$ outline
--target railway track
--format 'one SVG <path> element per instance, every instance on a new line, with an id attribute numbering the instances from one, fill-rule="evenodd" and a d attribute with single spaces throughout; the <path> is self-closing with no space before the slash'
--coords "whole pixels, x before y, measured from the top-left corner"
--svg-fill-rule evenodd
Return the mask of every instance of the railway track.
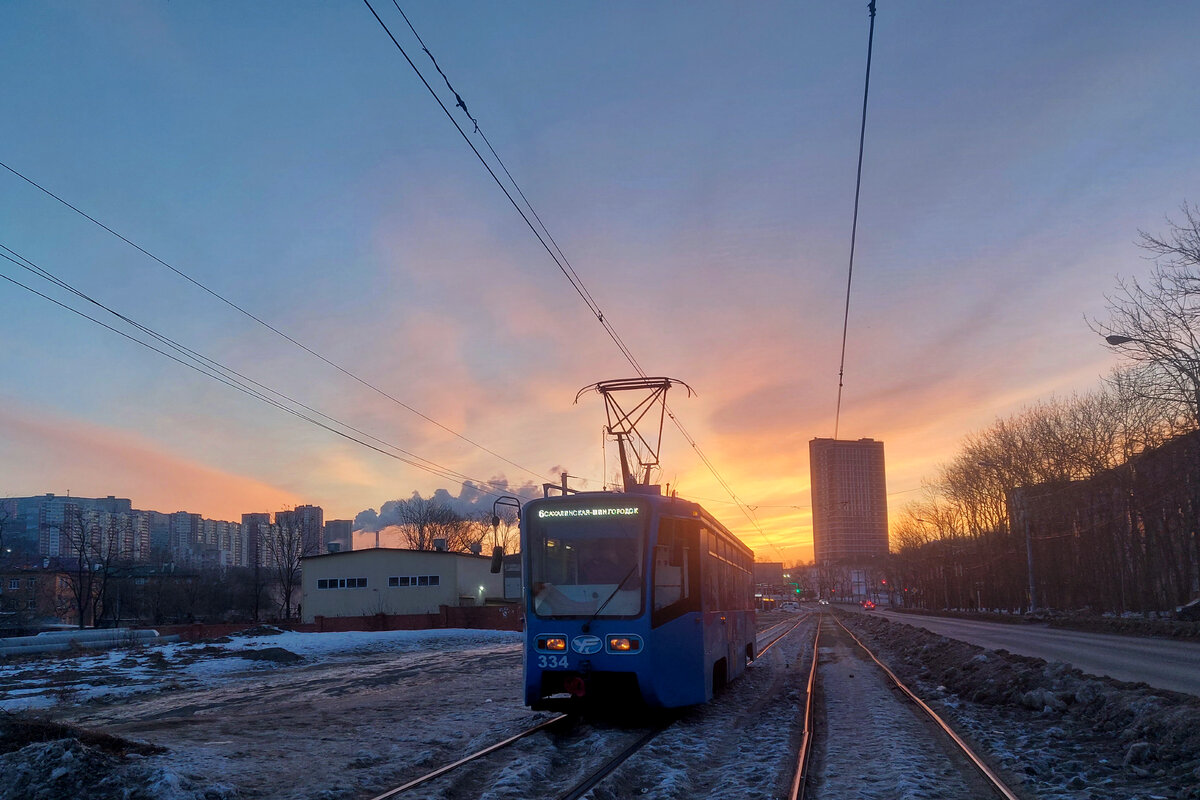
<path id="1" fill-rule="evenodd" d="M 759 633 L 756 644 L 757 657 L 761 657 L 798 627 L 814 615 L 810 612 L 795 620 L 786 620 Z"/>
<path id="2" fill-rule="evenodd" d="M 973 798 L 991 797 L 1018 800 L 1018 795 L 925 703 L 835 617 L 823 618 L 814 636 L 814 658 L 809 667 L 802 742 L 789 800 L 853 797 L 864 798 Z"/>
<path id="3" fill-rule="evenodd" d="M 580 800 L 671 726 L 675 717 L 661 717 L 640 729 L 593 727 L 580 733 L 584 725 L 577 717 L 559 715 L 549 719 L 540 721 L 513 735 L 375 796 L 370 800 L 390 800 L 401 797 L 468 796 L 454 788 L 455 784 L 479 785 L 471 775 L 489 772 L 504 783 L 505 760 L 529 763 L 540 756 L 529 752 L 540 748 L 550 763 L 573 760 L 571 785 L 557 787 L 554 780 L 546 782 L 546 794 L 531 794 L 527 785 L 515 797 L 552 797 L 561 800 Z M 793 620 L 786 620 L 760 632 L 756 644 L 759 661 L 807 621 L 810 615 Z M 755 709 L 742 708 L 741 718 L 733 724 L 734 729 L 744 728 L 746 717 L 753 715 Z M 524 753 L 502 752 L 521 747 L 526 741 Z"/>
<path id="4" fill-rule="evenodd" d="M 415 789 L 452 772 L 457 769 L 509 746 L 522 739 L 552 727 L 566 724 L 569 720 L 568 715 L 558 715 L 548 720 L 542 721 L 514 735 L 451 763 L 376 796 L 371 800 L 388 800 Z"/>
<path id="5" fill-rule="evenodd" d="M 776 625 L 759 633 L 757 666 L 711 703 L 632 728 L 561 715 L 541 722 L 490 746 L 372 798 L 378 800 L 406 797 L 461 799 L 480 797 L 618 800 L 635 797 L 785 798 L 863 798 L 1018 798 L 977 754 L 833 616 L 815 613 Z"/>
<path id="6" fill-rule="evenodd" d="M 438 798 L 476 797 L 486 791 L 492 796 L 522 798 L 556 798 L 560 800 L 577 800 L 583 797 L 668 726 L 670 722 L 664 718 L 641 728 L 621 728 L 583 722 L 577 716 L 561 715 L 541 722 L 501 741 L 375 796 L 371 800 L 390 800 L 403 797 Z"/>

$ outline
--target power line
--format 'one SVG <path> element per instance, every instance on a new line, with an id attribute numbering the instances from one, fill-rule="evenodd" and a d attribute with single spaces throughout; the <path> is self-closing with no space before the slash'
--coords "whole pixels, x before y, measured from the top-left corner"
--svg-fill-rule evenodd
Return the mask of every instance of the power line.
<path id="1" fill-rule="evenodd" d="M 497 487 L 493 482 L 476 479 L 443 466 L 381 439 L 298 401 L 242 374 L 130 318 L 79 290 L 5 245 L 0 244 L 0 257 L 110 314 L 133 329 L 148 336 L 170 350 L 175 350 L 174 354 L 127 332 L 123 331 L 4 274 L 0 274 L 0 278 L 123 337 L 223 384 L 327 431 L 445 480 L 497 497 L 513 491 L 508 487 Z"/>
<path id="2" fill-rule="evenodd" d="M 24 181 L 109 233 L 198 288 L 314 357 L 399 406 L 472 446 L 514 467 L 542 480 L 545 476 L 518 464 L 439 422 L 351 371 L 332 361 L 213 289 L 182 271 L 61 197 L 5 163 L 0 162 L 0 166 Z"/>
<path id="3" fill-rule="evenodd" d="M 384 21 L 379 16 L 368 0 L 364 3 L 455 128 L 482 165 L 515 209 L 580 297 L 585 303 L 626 359 L 641 375 L 645 375 L 633 354 L 616 332 L 577 275 L 564 264 L 531 221 L 529 216 L 509 191 L 457 121 Z"/>
<path id="4" fill-rule="evenodd" d="M 389 28 L 368 0 L 364 3 L 449 120 L 557 266 L 639 376 L 648 376 L 628 346 L 624 342 L 551 236 L 527 198 L 481 129 L 476 119 L 470 115 L 465 102 L 454 88 L 434 57 L 400 7 L 397 0 L 393 3 L 456 99 L 456 107 L 462 108 L 516 190 L 546 234 L 545 239 L 487 161 L 471 141 L 469 137 Z M 707 468 L 738 506 L 756 531 L 762 536 L 782 555 L 782 551 L 761 529 L 746 507 L 671 410 L 666 407 L 669 417 Z M 547 239 L 554 243 L 553 249 L 547 243 Z"/>
<path id="5" fill-rule="evenodd" d="M 870 0 L 869 7 L 870 22 L 866 72 L 860 130 L 860 136 L 852 227 L 845 307 L 838 378 L 838 389 L 835 416 L 835 426 L 833 439 L 837 439 L 840 417 L 848 326 L 852 278 L 859 205 L 865 135 L 865 130 L 875 15 L 876 11 L 875 0 Z"/>

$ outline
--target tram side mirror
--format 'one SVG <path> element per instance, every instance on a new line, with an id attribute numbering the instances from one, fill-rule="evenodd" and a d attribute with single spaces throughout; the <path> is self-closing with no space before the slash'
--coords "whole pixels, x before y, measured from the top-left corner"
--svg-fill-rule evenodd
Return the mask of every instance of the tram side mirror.
<path id="1" fill-rule="evenodd" d="M 504 554 L 504 548 L 501 546 L 495 546 L 493 549 L 490 569 L 491 573 L 496 574 L 501 572 Z"/>

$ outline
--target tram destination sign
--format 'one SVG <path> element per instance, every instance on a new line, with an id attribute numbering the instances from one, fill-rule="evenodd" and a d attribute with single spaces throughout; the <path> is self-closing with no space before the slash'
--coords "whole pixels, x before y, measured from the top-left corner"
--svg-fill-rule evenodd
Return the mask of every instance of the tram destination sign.
<path id="1" fill-rule="evenodd" d="M 548 509 L 539 509 L 537 514 L 539 519 L 618 517 L 637 515 L 641 510 L 635 506 L 583 506 L 579 507 Z"/>

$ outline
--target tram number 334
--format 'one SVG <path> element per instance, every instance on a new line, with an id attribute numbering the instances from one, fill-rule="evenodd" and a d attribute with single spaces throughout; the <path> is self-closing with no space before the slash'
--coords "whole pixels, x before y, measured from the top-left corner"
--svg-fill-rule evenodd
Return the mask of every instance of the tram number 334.
<path id="1" fill-rule="evenodd" d="M 566 655 L 557 656 L 553 655 L 537 655 L 537 666 L 542 669 L 567 668 L 568 664 L 568 659 Z"/>

